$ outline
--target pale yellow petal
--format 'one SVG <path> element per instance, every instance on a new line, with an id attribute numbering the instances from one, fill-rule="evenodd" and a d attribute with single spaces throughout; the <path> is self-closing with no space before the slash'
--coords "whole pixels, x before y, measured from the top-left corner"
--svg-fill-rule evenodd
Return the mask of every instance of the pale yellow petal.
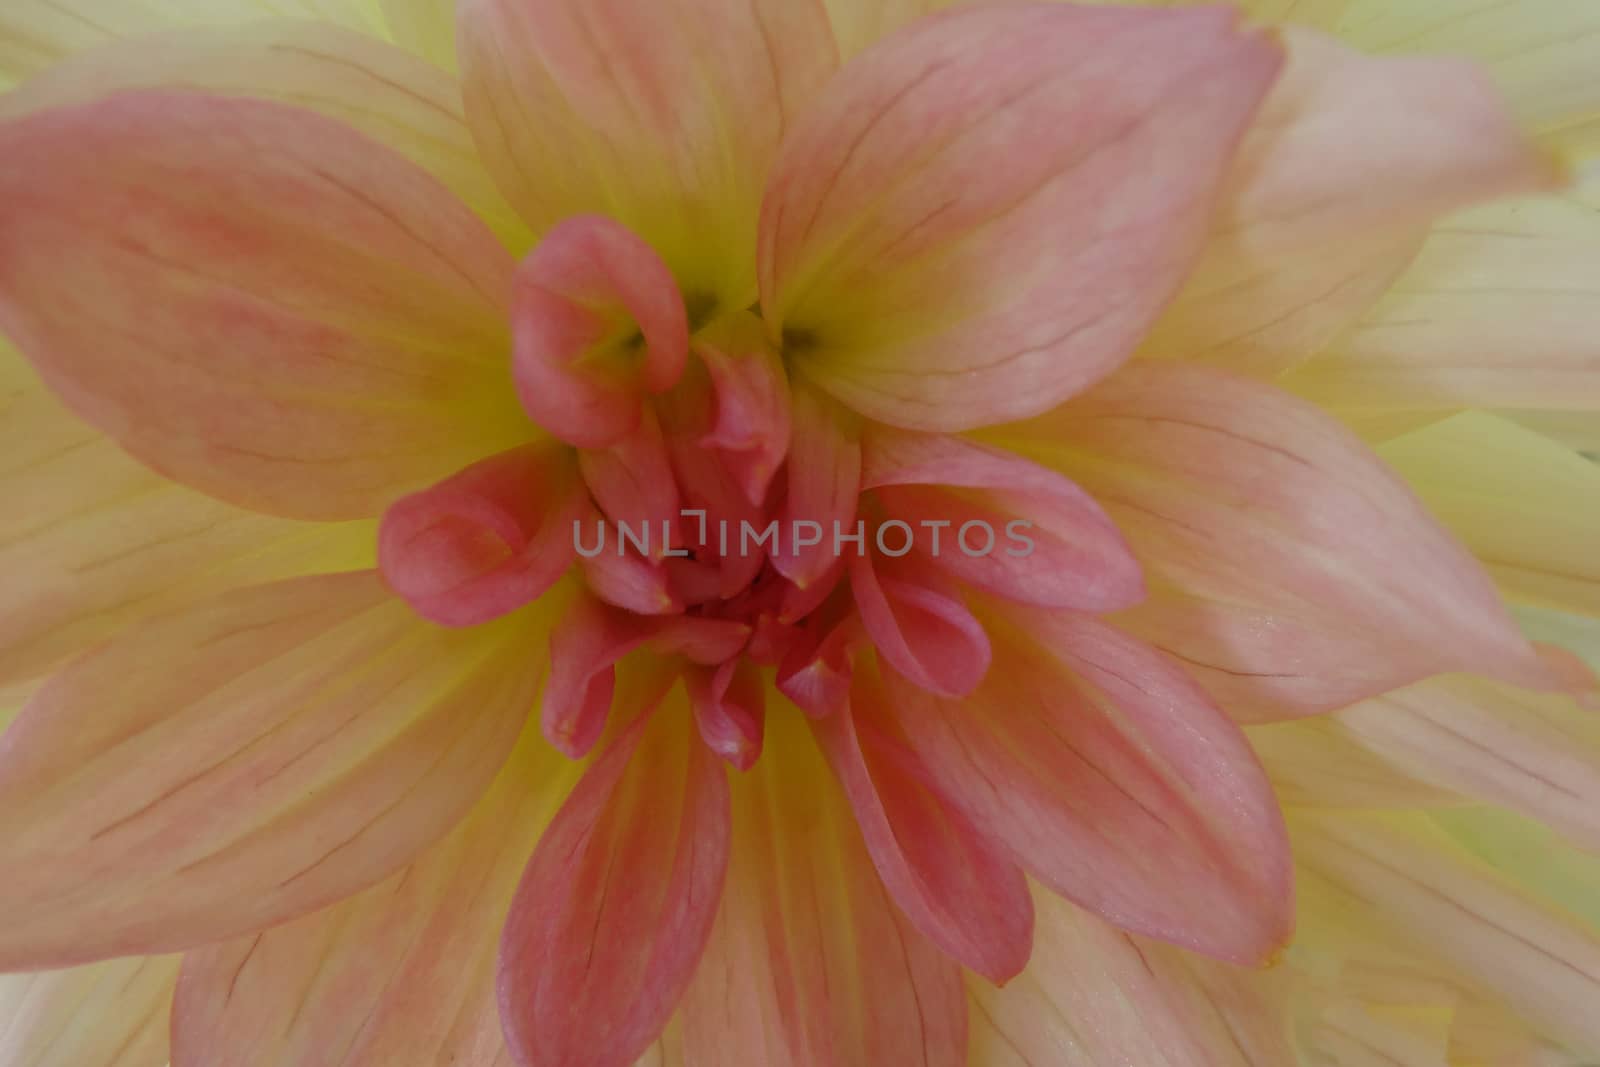
<path id="1" fill-rule="evenodd" d="M 398 43 L 448 70 L 457 70 L 454 0 L 379 0 L 390 36 Z"/>
<path id="2" fill-rule="evenodd" d="M 133 957 L 61 971 L 0 975 L 0 1063 L 8 1067 L 164 1067 L 168 1062 L 168 1014 L 179 964 L 178 957 Z"/>

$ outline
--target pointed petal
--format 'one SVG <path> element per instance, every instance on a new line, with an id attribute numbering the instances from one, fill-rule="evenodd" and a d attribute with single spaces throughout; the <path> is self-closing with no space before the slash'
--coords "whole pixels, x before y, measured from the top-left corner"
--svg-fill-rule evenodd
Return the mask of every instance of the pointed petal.
<path id="1" fill-rule="evenodd" d="M 606 603 L 638 615 L 674 615 L 684 611 L 684 602 L 674 588 L 672 571 L 662 563 L 654 563 L 635 553 L 602 552 L 595 557 L 582 559 L 583 576 L 590 592 Z"/>
<path id="2" fill-rule="evenodd" d="M 1138 363 L 1086 397 L 1037 422 L 1004 434 L 1004 443 L 1057 463 L 1102 503 L 1131 541 L 1151 581 L 1152 597 L 1122 618 L 1132 630 L 1181 659 L 1234 718 L 1258 722 L 1330 710 L 1439 672 L 1470 670 L 1537 687 L 1557 684 L 1505 611 L 1494 588 L 1475 560 L 1428 515 L 1403 484 L 1351 434 L 1321 412 L 1269 386 L 1188 364 Z"/>
<path id="3" fill-rule="evenodd" d="M 529 415 L 544 428 L 568 443 L 596 449 L 618 445 L 640 425 L 643 390 L 662 392 L 678 381 L 687 358 L 689 331 L 684 301 L 670 272 L 649 245 L 624 227 L 604 216 L 588 215 L 567 219 L 549 231 L 518 269 L 513 307 L 514 371 L 518 395 Z"/>
<path id="4" fill-rule="evenodd" d="M 1569 1040 L 1591 1047 L 1600 1045 L 1600 1021 L 1588 1008 L 1600 995 L 1600 935 L 1593 926 L 1523 892 L 1459 848 L 1421 818 L 1350 814 L 1336 817 L 1297 817 L 1294 826 L 1297 859 L 1309 870 L 1358 898 L 1364 909 L 1400 944 L 1414 944 L 1439 957 L 1463 978 L 1487 988 L 1511 1007 Z"/>
<path id="5" fill-rule="evenodd" d="M 710 940 L 681 1008 L 686 1061 L 697 1067 L 855 1067 L 864 1064 L 894 1064 L 898 1067 L 962 1067 L 966 1062 L 966 1014 L 958 966 L 923 937 L 897 909 L 875 872 L 850 808 L 792 709 L 782 708 L 768 720 L 773 737 L 761 762 L 733 781 L 734 845 L 726 889 Z"/>
<path id="6" fill-rule="evenodd" d="M 18 369 L 15 382 L 0 385 L 0 499 L 27 502 L 0 516 L 0 587 L 5 588 L 6 610 L 0 617 L 0 683 L 37 676 L 134 621 L 239 586 L 316 573 L 373 566 L 374 529 L 371 523 L 311 524 L 247 513 L 172 483 L 130 459 L 116 445 L 62 409 L 15 354 L 0 341 L 0 368 Z"/>
<path id="7" fill-rule="evenodd" d="M 854 670 L 853 657 L 866 638 L 855 618 L 834 619 L 819 617 L 810 620 L 780 661 L 775 677 L 776 687 L 810 717 L 821 718 L 837 712 L 848 700 Z"/>
<path id="8" fill-rule="evenodd" d="M 0 744 L 0 845 L 11 872 L 0 887 L 0 905 L 12 919 L 0 933 L 0 968 L 58 966 L 112 955 L 164 951 L 231 937 L 313 910 L 381 879 L 445 832 L 467 810 L 504 761 L 532 701 L 542 663 L 527 651 L 541 623 L 536 615 L 461 634 L 421 624 L 370 572 L 302 579 L 238 591 L 140 626 L 72 665 L 36 694 Z"/>
<path id="9" fill-rule="evenodd" d="M 1485 413 L 1466 412 L 1380 445 L 1378 453 L 1406 479 L 1432 512 L 1478 556 L 1507 595 L 1563 610 L 1600 614 L 1600 561 L 1593 548 L 1600 543 L 1600 466 L 1542 436 Z"/>
<path id="10" fill-rule="evenodd" d="M 561 614 L 561 621 L 551 634 L 549 652 L 551 668 L 542 699 L 541 719 L 544 736 L 558 750 L 572 758 L 581 758 L 601 739 L 615 694 L 615 664 L 648 639 L 643 621 L 630 613 L 616 610 L 582 591 Z"/>
<path id="11" fill-rule="evenodd" d="M 1477 407 L 1593 412 L 1600 407 L 1600 282 L 1600 189 L 1590 184 L 1553 199 L 1523 200 L 1481 208 L 1449 220 L 1431 235 L 1418 260 L 1380 304 L 1325 354 L 1307 364 L 1285 384 L 1320 403 L 1345 412 Z"/>
<path id="12" fill-rule="evenodd" d="M 528 734 L 486 795 L 451 834 L 384 882 L 331 908 L 262 932 L 188 952 L 173 1011 L 174 1067 L 278 1067 L 380 1067 L 420 1061 L 510 1067 L 491 977 L 504 916 L 532 845 L 549 824 L 578 776 L 578 767 Z"/>
<path id="13" fill-rule="evenodd" d="M 849 563 L 852 599 L 877 653 L 912 683 L 942 696 L 961 697 L 975 689 L 990 666 L 991 650 L 987 634 L 949 582 L 926 564 L 907 566 L 878 555 L 852 558 Z"/>
<path id="14" fill-rule="evenodd" d="M 754 247 L 759 198 L 779 141 L 793 116 L 829 75 L 837 61 L 821 0 L 669 0 L 642 6 L 629 0 L 602 0 L 578 5 L 561 0 L 468 0 L 460 5 L 461 54 L 467 109 L 484 156 L 512 203 L 538 233 L 564 218 L 583 213 L 607 214 L 641 235 L 671 267 L 687 295 L 706 312 L 744 309 L 755 292 L 746 250 Z"/>
<path id="15" fill-rule="evenodd" d="M 1560 182 L 1555 165 L 1527 142 L 1481 72 L 1460 60 L 1368 58 L 1312 31 L 1292 30 L 1282 35 L 1289 47 L 1289 63 L 1234 164 L 1210 243 L 1188 284 L 1143 346 L 1151 354 L 1197 359 L 1264 377 L 1280 372 L 1323 348 L 1375 301 L 1409 261 L 1430 223 L 1450 211 L 1499 196 L 1552 189 Z"/>
<path id="16" fill-rule="evenodd" d="M 701 738 L 711 750 L 741 771 L 749 771 L 761 755 L 764 734 L 766 682 L 755 666 L 743 657 L 728 660 L 716 668 L 700 667 L 686 673 L 686 685 Z"/>
<path id="17" fill-rule="evenodd" d="M 924 935 L 961 964 L 1000 984 L 1016 976 L 1027 962 L 1032 940 L 1033 907 L 1022 872 L 927 780 L 928 775 L 915 756 L 888 732 L 894 728 L 882 706 L 885 698 L 877 680 L 864 672 L 857 674 L 850 703 L 831 716 L 813 722 L 812 730 L 851 804 L 878 873 L 895 902 Z"/>
<path id="18" fill-rule="evenodd" d="M 1126 934 L 1045 891 L 1035 893 L 1038 920 L 1034 961 L 1018 979 L 999 989 L 977 982 L 969 982 L 969 992 L 983 1026 L 974 1026 L 972 1062 L 1012 1065 L 1066 1063 L 1137 1064 L 1141 1067 L 1270 1067 L 1297 1062 L 1285 1029 L 1286 1019 L 1268 993 L 1278 976 L 1232 969 Z"/>
<path id="19" fill-rule="evenodd" d="M 1138 603 L 1146 595 L 1141 570 L 1121 533 L 1096 501 L 1065 476 L 1008 452 L 955 437 L 903 432 L 875 426 L 864 444 L 864 488 L 873 489 L 890 515 L 916 525 L 913 543 L 938 566 L 970 585 L 1014 600 L 1094 612 L 1118 610 Z"/>
<path id="20" fill-rule="evenodd" d="M 1120 365 L 1176 288 L 1202 244 L 1212 202 L 1235 144 L 1277 72 L 1281 56 L 1268 39 L 1239 32 L 1223 9 L 1166 12 L 1031 3 L 964 8 L 913 25 L 843 72 L 787 141 L 763 209 L 760 257 L 762 308 L 794 364 L 837 397 L 871 418 L 909 428 L 955 431 L 1046 411 Z"/>
<path id="21" fill-rule="evenodd" d="M 1592 76 L 1600 51 L 1595 42 L 1600 31 L 1600 11 L 1591 5 L 1560 0 L 1525 0 L 1512 8 L 1484 5 L 1468 0 L 1414 0 L 1401 6 L 1378 0 L 1352 0 L 1340 32 L 1360 48 L 1381 52 L 1425 52 L 1469 56 L 1487 66 L 1521 123 L 1539 131 L 1544 138 L 1574 153 L 1592 154 L 1600 145 L 1600 89 Z"/>
<path id="22" fill-rule="evenodd" d="M 1005 843 L 1025 869 L 1056 891 L 1119 926 L 1231 961 L 1253 963 L 1267 958 L 1286 941 L 1294 920 L 1288 849 L 1278 805 L 1244 736 L 1177 666 L 1136 640 L 1085 616 L 1007 607 L 1008 623 L 989 612 L 997 661 L 976 693 L 961 701 L 940 700 L 887 673 L 890 706 L 907 741 L 930 769 L 935 784 L 957 800 L 982 831 Z"/>
<path id="23" fill-rule="evenodd" d="M 726 318 L 696 337 L 695 351 L 706 365 L 715 394 L 715 421 L 704 443 L 720 450 L 751 504 L 761 506 L 773 477 L 782 464 L 789 448 L 791 428 L 791 396 L 786 370 L 779 354 L 767 341 L 761 320 L 747 313 Z"/>
<path id="24" fill-rule="evenodd" d="M 131 89 L 276 100 L 332 118 L 391 148 L 440 180 L 514 250 L 527 249 L 533 238 L 499 192 L 476 151 L 462 106 L 459 83 L 445 72 L 364 32 L 300 18 L 264 18 L 267 6 L 286 7 L 282 0 L 190 0 L 190 7 L 218 9 L 212 19 L 229 25 L 192 26 L 106 45 L 56 65 L 0 101 L 0 113 L 8 116 L 49 108 L 89 104 Z M 125 0 L 66 0 L 81 9 L 86 3 L 127 8 Z M 104 11 L 93 18 L 108 26 L 117 18 Z M 248 7 L 245 18 L 219 9 Z M 362 6 L 364 0 L 332 0 Z M 193 13 L 205 21 L 205 10 Z"/>
<path id="25" fill-rule="evenodd" d="M 797 382 L 793 394 L 793 425 L 789 453 L 787 494 L 782 508 L 777 546 L 768 553 L 774 567 L 802 590 L 814 584 L 833 568 L 839 556 L 838 538 L 854 533 L 861 482 L 862 460 L 859 422 L 850 412 L 809 384 Z"/>
<path id="26" fill-rule="evenodd" d="M 679 700 L 637 721 L 591 766 L 541 840 L 513 900 L 502 942 L 498 986 L 508 1045 L 524 1067 L 579 1063 L 625 1067 L 646 1050 L 667 1022 L 692 975 L 716 914 L 729 855 L 730 815 L 725 769 L 695 735 L 684 702 Z"/>
<path id="27" fill-rule="evenodd" d="M 143 460 L 179 481 L 258 510 L 322 519 L 371 516 L 390 498 L 515 442 L 520 429 L 498 373 L 511 264 L 493 236 L 434 179 L 365 137 L 311 112 L 259 101 L 131 91 L 82 108 L 54 110 L 0 124 L 0 194 L 11 210 L 0 240 L 0 323 L 72 408 Z"/>
<path id="28" fill-rule="evenodd" d="M 399 500 L 386 511 L 380 527 L 377 549 L 385 583 L 424 617 L 446 626 L 476 626 L 530 604 L 562 577 L 576 557 L 572 531 L 590 507 L 568 452 L 548 442 L 521 447 L 484 460 L 431 488 Z"/>
<path id="29" fill-rule="evenodd" d="M 179 960 L 175 957 L 131 957 L 63 971 L 0 975 L 0 1061 L 10 1067 L 166 1067 L 168 1060 L 167 1022 Z"/>

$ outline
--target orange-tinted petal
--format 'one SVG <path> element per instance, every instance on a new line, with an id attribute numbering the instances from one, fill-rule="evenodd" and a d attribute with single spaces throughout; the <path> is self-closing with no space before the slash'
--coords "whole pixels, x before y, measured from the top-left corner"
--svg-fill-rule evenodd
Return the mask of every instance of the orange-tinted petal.
<path id="1" fill-rule="evenodd" d="M 504 384 L 504 318 L 512 262 L 488 230 L 438 182 L 398 155 L 330 119 L 274 102 L 130 91 L 88 106 L 45 111 L 0 124 L 0 198 L 8 204 L 8 224 L 0 234 L 0 324 L 68 405 L 145 461 L 179 481 L 259 510 L 317 519 L 371 516 L 396 494 L 444 476 L 524 434 Z"/>
<path id="2" fill-rule="evenodd" d="M 0 933 L 0 968 L 56 966 L 122 954 L 166 951 L 230 937 L 312 910 L 378 881 L 446 832 L 471 805 L 507 756 L 533 701 L 539 674 L 536 616 L 462 634 L 423 624 L 369 572 L 307 578 L 237 591 L 140 626 L 70 666 L 35 695 L 0 743 L 0 847 L 10 871 L 0 887 L 0 906 L 10 918 Z"/>
<path id="3" fill-rule="evenodd" d="M 965 7 L 915 24 L 842 72 L 787 140 L 763 208 L 760 260 L 762 307 L 793 365 L 864 415 L 907 428 L 953 430 L 1039 413 L 1097 380 L 1121 363 L 1181 281 L 1204 239 L 1212 203 L 1238 138 L 1276 74 L 1282 57 L 1268 39 L 1236 30 L 1233 15 L 1220 9 L 1169 12 L 1046 4 Z"/>

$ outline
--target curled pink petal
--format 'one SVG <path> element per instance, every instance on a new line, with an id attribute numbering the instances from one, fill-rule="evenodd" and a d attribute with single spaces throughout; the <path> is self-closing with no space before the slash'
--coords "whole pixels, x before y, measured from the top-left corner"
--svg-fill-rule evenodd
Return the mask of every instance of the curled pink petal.
<path id="1" fill-rule="evenodd" d="M 814 619 L 803 629 L 797 632 L 778 667 L 776 678 L 777 688 L 809 716 L 817 719 L 833 714 L 847 703 L 853 674 L 853 655 L 862 638 L 859 623 L 848 617 L 831 623 L 823 619 Z"/>
<path id="2" fill-rule="evenodd" d="M 620 554 L 609 549 L 581 561 L 585 580 L 589 588 L 599 599 L 624 610 L 650 616 L 675 614 L 683 610 L 684 603 L 675 592 L 670 571 L 665 567 L 632 553 Z"/>
<path id="3" fill-rule="evenodd" d="M 688 322 L 684 302 L 670 271 L 649 245 L 621 225 L 602 216 L 576 216 L 554 227 L 517 269 L 513 303 L 514 371 L 518 395 L 529 415 L 544 428 L 567 442 L 594 450 L 618 444 L 639 425 L 643 393 L 669 390 L 682 374 L 688 351 Z"/>
<path id="4" fill-rule="evenodd" d="M 582 592 L 550 636 L 550 673 L 542 700 L 541 725 L 545 737 L 555 748 L 574 759 L 586 755 L 603 734 L 616 689 L 615 663 L 649 639 L 645 621 L 632 614 L 617 610 Z"/>
<path id="5" fill-rule="evenodd" d="M 863 443 L 863 488 L 871 489 L 890 515 L 912 527 L 912 544 L 938 567 L 973 586 L 1021 602 L 1093 612 L 1119 611 L 1140 602 L 1146 594 L 1141 569 L 1118 528 L 1088 493 L 1064 476 L 1014 454 L 961 438 L 874 427 Z"/>
<path id="6" fill-rule="evenodd" d="M 648 540 L 650 557 L 658 559 L 679 542 L 677 530 L 681 504 L 664 437 L 657 417 L 649 407 L 643 407 L 638 424 L 629 434 L 608 448 L 579 451 L 578 464 L 590 493 L 614 528 L 612 533 L 620 536 L 622 526 L 635 536 Z"/>
<path id="7" fill-rule="evenodd" d="M 401 499 L 387 510 L 380 525 L 378 551 L 381 571 L 388 586 L 423 616 L 446 626 L 470 626 L 489 621 L 535 600 L 562 576 L 574 559 L 573 526 L 588 508 L 577 473 L 566 450 L 547 444 L 532 444 L 491 457 L 431 488 Z"/>
<path id="8" fill-rule="evenodd" d="M 653 628 L 651 636 L 653 646 L 663 652 L 680 654 L 694 664 L 715 665 L 738 655 L 748 641 L 751 631 L 749 624 L 733 620 L 685 616 L 675 616 L 660 621 Z"/>
<path id="9" fill-rule="evenodd" d="M 695 349 L 707 368 L 714 392 L 715 420 L 703 443 L 720 450 L 729 469 L 752 505 L 760 506 L 790 447 L 791 401 L 787 373 L 778 354 L 766 340 L 764 328 L 756 316 L 744 314 L 726 320 L 708 336 L 699 339 Z"/>
<path id="10" fill-rule="evenodd" d="M 686 685 L 701 738 L 713 752 L 741 771 L 749 771 L 760 756 L 763 742 L 765 711 L 765 683 L 752 662 L 742 658 L 732 658 L 715 669 L 698 667 L 686 673 Z"/>
<path id="11" fill-rule="evenodd" d="M 836 537 L 854 534 L 861 479 L 861 448 L 859 424 L 854 415 L 813 387 L 798 382 L 793 390 L 792 433 L 789 451 L 787 494 L 781 516 L 777 551 L 768 553 L 776 569 L 802 590 L 818 580 L 833 566 L 839 554 L 834 551 Z"/>
<path id="12" fill-rule="evenodd" d="M 880 655 L 913 683 L 932 692 L 951 697 L 965 696 L 977 687 L 990 666 L 991 646 L 982 624 L 969 611 L 949 582 L 925 563 L 907 565 L 875 555 L 851 559 L 849 566 L 854 603 L 868 634 Z"/>

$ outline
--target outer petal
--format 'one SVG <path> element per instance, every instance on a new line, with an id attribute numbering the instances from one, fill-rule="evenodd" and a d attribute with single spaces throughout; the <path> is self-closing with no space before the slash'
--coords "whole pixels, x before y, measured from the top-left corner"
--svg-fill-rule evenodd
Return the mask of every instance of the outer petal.
<path id="1" fill-rule="evenodd" d="M 1509 596 L 1560 609 L 1600 615 L 1600 528 L 1600 466 L 1535 433 L 1484 413 L 1467 412 L 1381 445 L 1378 452 L 1403 475 L 1427 505 L 1475 553 Z"/>
<path id="2" fill-rule="evenodd" d="M 974 1011 L 972 1062 L 991 1067 L 1044 1067 L 1055 1064 L 1136 1064 L 1140 1067 L 1279 1067 L 1297 1062 L 1285 1031 L 1286 1017 L 1268 993 L 1284 976 L 1233 969 L 1128 935 L 1049 893 L 1035 893 L 1039 919 L 1034 960 L 1020 978 L 1000 990 L 977 982 L 968 984 Z"/>
<path id="3" fill-rule="evenodd" d="M 1352 0 L 1340 32 L 1359 47 L 1375 51 L 1435 52 L 1470 56 L 1487 65 L 1520 119 L 1566 149 L 1592 154 L 1600 150 L 1600 88 L 1592 74 L 1599 59 L 1600 10 L 1589 4 L 1567 0 L 1520 0 L 1516 5 L 1488 5 L 1469 0 L 1410 0 L 1402 6 L 1381 0 Z"/>
<path id="4" fill-rule="evenodd" d="M 583 1065 L 624 1067 L 644 1052 L 665 1026 L 693 973 L 716 914 L 729 855 L 730 815 L 725 769 L 695 735 L 685 701 L 677 700 L 635 721 L 592 765 L 540 842 L 513 900 L 502 942 L 498 988 L 508 1043 L 517 1061 L 527 1067 Z"/>
<path id="5" fill-rule="evenodd" d="M 1014 454 L 959 438 L 875 428 L 864 446 L 863 488 L 873 489 L 890 516 L 914 524 L 913 545 L 937 567 L 974 586 L 1017 601 L 1094 612 L 1114 611 L 1137 604 L 1146 594 L 1141 570 L 1124 537 L 1097 502 L 1068 478 Z"/>
<path id="6" fill-rule="evenodd" d="M 500 768 L 532 703 L 541 664 L 528 654 L 534 620 L 510 620 L 495 629 L 453 634 L 420 623 L 367 572 L 298 580 L 240 591 L 147 624 L 72 665 L 36 694 L 0 744 L 0 850 L 10 872 L 0 888 L 0 906 L 8 918 L 0 937 L 0 968 L 55 966 L 113 955 L 168 950 L 230 937 L 312 910 L 383 878 L 452 826 Z"/>
<path id="7" fill-rule="evenodd" d="M 786 144 L 763 209 L 760 255 L 762 306 L 791 359 L 835 395 L 871 418 L 911 428 L 952 430 L 1043 412 L 1117 367 L 1176 288 L 1200 247 L 1215 193 L 1236 141 L 1278 70 L 1280 55 L 1266 39 L 1239 33 L 1221 8 L 1171 13 L 1032 4 L 961 9 L 917 24 L 841 74 Z"/>
<path id="8" fill-rule="evenodd" d="M 455 71 L 457 64 L 455 21 L 455 0 L 379 0 L 390 37 L 445 69 Z"/>
<path id="9" fill-rule="evenodd" d="M 1438 956 L 1463 978 L 1487 988 L 1518 1011 L 1565 1038 L 1591 1048 L 1600 1046 L 1600 1021 L 1588 1008 L 1600 995 L 1600 934 L 1594 926 L 1529 896 L 1462 851 L 1420 819 L 1349 815 L 1336 817 L 1301 817 L 1294 822 L 1297 856 L 1306 868 L 1356 898 L 1398 944 L 1412 944 Z"/>
<path id="10" fill-rule="evenodd" d="M 464 114 L 459 83 L 448 74 L 365 33 L 302 19 L 258 19 L 263 12 L 253 10 L 248 24 L 188 27 L 95 48 L 91 53 L 59 63 L 0 101 L 0 114 L 11 115 L 47 108 L 90 103 L 129 89 L 218 94 L 280 101 L 332 117 L 395 150 L 439 179 L 518 252 L 533 239 L 501 195 L 478 156 Z M 192 0 L 225 8 L 229 0 Z M 128 0 L 107 0 L 123 7 Z"/>
<path id="11" fill-rule="evenodd" d="M 754 292 L 747 251 L 754 246 L 759 196 L 785 126 L 833 70 L 836 58 L 821 0 L 672 0 L 642 5 L 631 0 L 465 0 L 460 5 L 461 50 L 468 112 L 484 155 L 509 199 L 538 232 L 565 217 L 591 212 L 612 216 L 647 240 L 671 266 L 692 304 L 704 314 L 745 308 Z"/>
<path id="12" fill-rule="evenodd" d="M 179 1067 L 383 1067 L 399 1064 L 469 1064 L 475 1067 L 509 1067 L 492 981 L 494 956 L 504 916 L 527 857 L 577 777 L 578 768 L 529 736 L 469 817 L 444 840 L 384 882 L 336 906 L 263 932 L 188 953 L 174 1009 L 174 1064 Z"/>
<path id="13" fill-rule="evenodd" d="M 244 512 L 166 481 L 128 458 L 114 444 L 63 410 L 35 379 L 31 371 L 0 340 L 0 367 L 21 367 L 14 384 L 0 384 L 0 498 L 17 504 L 0 517 L 0 586 L 5 589 L 6 610 L 0 617 L 0 682 L 36 676 L 134 620 L 237 586 L 304 574 L 371 566 L 374 531 L 370 523 L 316 524 L 293 522 Z"/>
<path id="14" fill-rule="evenodd" d="M 0 89 L 49 67 L 67 55 L 128 37 L 174 26 L 254 22 L 272 14 L 323 19 L 370 32 L 378 29 L 369 7 L 360 0 L 131 0 L 10 0 L 0 15 Z"/>
<path id="15" fill-rule="evenodd" d="M 864 1064 L 893 1064 L 897 1067 L 963 1067 L 966 1062 L 966 1013 L 958 966 L 935 948 L 901 914 L 878 879 L 850 809 L 792 708 L 782 707 L 769 718 L 772 743 L 752 772 L 734 779 L 734 849 L 727 885 L 712 935 L 681 1009 L 685 1059 L 696 1067 L 855 1067 Z"/>
<path id="16" fill-rule="evenodd" d="M 1369 306 L 1407 263 L 1426 228 L 1440 215 L 1485 198 L 1553 187 L 1558 172 L 1525 141 L 1480 72 L 1456 60 L 1370 59 L 1308 31 L 1289 32 L 1290 62 L 1235 163 L 1211 242 L 1188 285 L 1144 346 L 1150 354 L 1200 359 L 1259 375 L 1275 374 L 1322 348 Z"/>
<path id="17" fill-rule="evenodd" d="M 885 708 L 881 683 L 870 674 L 859 672 L 850 703 L 831 716 L 813 721 L 812 729 L 850 801 L 875 866 L 891 896 L 910 919 L 931 941 L 964 965 L 998 983 L 1014 978 L 1027 962 L 1033 931 L 1033 908 L 1022 873 L 1003 852 L 938 790 L 927 783 L 928 773 L 909 750 L 892 735 L 893 722 Z"/>
<path id="18" fill-rule="evenodd" d="M 168 1060 L 167 1020 L 179 963 L 177 957 L 133 957 L 62 971 L 28 974 L 0 975 L 0 1061 L 8 1067 L 166 1067 Z"/>
<path id="19" fill-rule="evenodd" d="M 1331 349 L 1286 381 L 1286 385 L 1326 406 L 1354 412 L 1475 407 L 1584 411 L 1591 425 L 1600 406 L 1600 248 L 1600 187 L 1576 189 L 1559 198 L 1488 206 L 1450 220 L 1431 236 L 1420 257 L 1385 299 Z"/>
<path id="20" fill-rule="evenodd" d="M 1042 420 L 1003 432 L 1007 443 L 1048 455 L 1101 502 L 1133 543 L 1152 584 L 1152 598 L 1123 618 L 1137 633 L 1180 658 L 1234 717 L 1253 722 L 1329 710 L 1436 673 L 1466 669 L 1533 686 L 1557 684 L 1501 606 L 1493 585 L 1472 557 L 1440 528 L 1394 475 L 1333 419 L 1275 389 L 1199 367 L 1148 363 L 1129 367 L 1104 387 Z"/>
<path id="21" fill-rule="evenodd" d="M 249 100 L 132 91 L 89 106 L 47 111 L 0 125 L 0 193 L 10 212 L 0 236 L 0 324 L 70 406 L 139 457 L 187 484 L 261 510 L 318 518 L 372 515 L 394 493 L 451 472 L 522 433 L 504 379 L 504 311 L 512 265 L 491 234 L 434 179 L 348 128 L 297 108 Z"/>
<path id="22" fill-rule="evenodd" d="M 1287 844 L 1277 803 L 1243 735 L 1174 663 L 1140 643 L 1089 617 L 1008 607 L 1009 623 L 993 615 L 996 663 L 975 695 L 960 701 L 939 700 L 889 674 L 890 703 L 902 733 L 929 769 L 937 786 L 959 802 L 982 831 L 1004 843 L 1023 866 L 1053 889 L 1122 927 L 1225 959 L 1257 963 L 1284 945 L 1294 919 Z"/>

